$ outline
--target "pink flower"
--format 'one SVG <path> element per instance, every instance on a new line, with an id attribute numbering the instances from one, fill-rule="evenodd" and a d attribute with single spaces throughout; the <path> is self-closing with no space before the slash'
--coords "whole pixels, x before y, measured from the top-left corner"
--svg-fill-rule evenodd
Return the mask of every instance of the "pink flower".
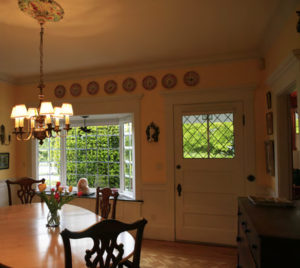
<path id="1" fill-rule="evenodd" d="M 51 192 L 54 192 L 56 190 L 53 188 L 51 188 Z"/>
<path id="2" fill-rule="evenodd" d="M 80 190 L 77 194 L 78 197 L 82 196 L 83 192 L 81 191 Z"/>
<path id="3" fill-rule="evenodd" d="M 59 187 L 61 185 L 60 181 L 57 181 L 56 186 L 57 187 Z"/>

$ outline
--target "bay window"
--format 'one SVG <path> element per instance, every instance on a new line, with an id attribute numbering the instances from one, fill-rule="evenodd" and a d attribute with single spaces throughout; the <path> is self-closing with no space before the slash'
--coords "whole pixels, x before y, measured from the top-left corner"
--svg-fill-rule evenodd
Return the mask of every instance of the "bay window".
<path id="1" fill-rule="evenodd" d="M 71 123 L 73 128 L 67 134 L 60 137 L 45 139 L 43 146 L 37 143 L 37 178 L 46 178 L 46 184 L 52 187 L 57 181 L 61 181 L 62 185 L 68 185 L 77 186 L 77 183 L 80 178 L 87 178 L 90 188 L 102 187 L 108 187 L 118 189 L 120 193 L 134 197 L 135 188 L 134 147 L 134 143 L 133 126 L 131 117 L 127 115 L 119 115 L 114 119 L 112 115 L 106 118 L 94 116 L 88 123 L 87 129 L 82 128 L 82 120 L 76 116 Z"/>

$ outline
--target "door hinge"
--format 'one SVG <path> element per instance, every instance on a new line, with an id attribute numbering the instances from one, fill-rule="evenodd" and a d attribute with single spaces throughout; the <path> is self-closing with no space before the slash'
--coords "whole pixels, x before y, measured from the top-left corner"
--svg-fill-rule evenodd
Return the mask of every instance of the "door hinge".
<path id="1" fill-rule="evenodd" d="M 243 126 L 245 126 L 245 115 L 243 113 L 242 120 Z"/>

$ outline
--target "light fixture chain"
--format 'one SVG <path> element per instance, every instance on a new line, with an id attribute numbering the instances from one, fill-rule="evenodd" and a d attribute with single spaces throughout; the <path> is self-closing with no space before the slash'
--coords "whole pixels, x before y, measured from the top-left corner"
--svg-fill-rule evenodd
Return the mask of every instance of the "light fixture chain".
<path id="1" fill-rule="evenodd" d="M 42 99 L 44 98 L 43 91 L 44 86 L 45 88 L 44 81 L 43 64 L 43 40 L 44 30 L 43 23 L 40 23 L 41 28 L 40 35 L 40 83 L 38 87 L 40 88 L 40 99 Z"/>

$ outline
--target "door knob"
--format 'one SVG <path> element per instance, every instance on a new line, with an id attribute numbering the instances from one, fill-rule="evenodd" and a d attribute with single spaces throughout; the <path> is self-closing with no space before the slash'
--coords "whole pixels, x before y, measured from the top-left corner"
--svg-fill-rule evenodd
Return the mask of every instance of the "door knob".
<path id="1" fill-rule="evenodd" d="M 247 176 L 247 180 L 250 182 L 252 182 L 256 180 L 256 177 L 253 175 L 251 174 Z"/>

